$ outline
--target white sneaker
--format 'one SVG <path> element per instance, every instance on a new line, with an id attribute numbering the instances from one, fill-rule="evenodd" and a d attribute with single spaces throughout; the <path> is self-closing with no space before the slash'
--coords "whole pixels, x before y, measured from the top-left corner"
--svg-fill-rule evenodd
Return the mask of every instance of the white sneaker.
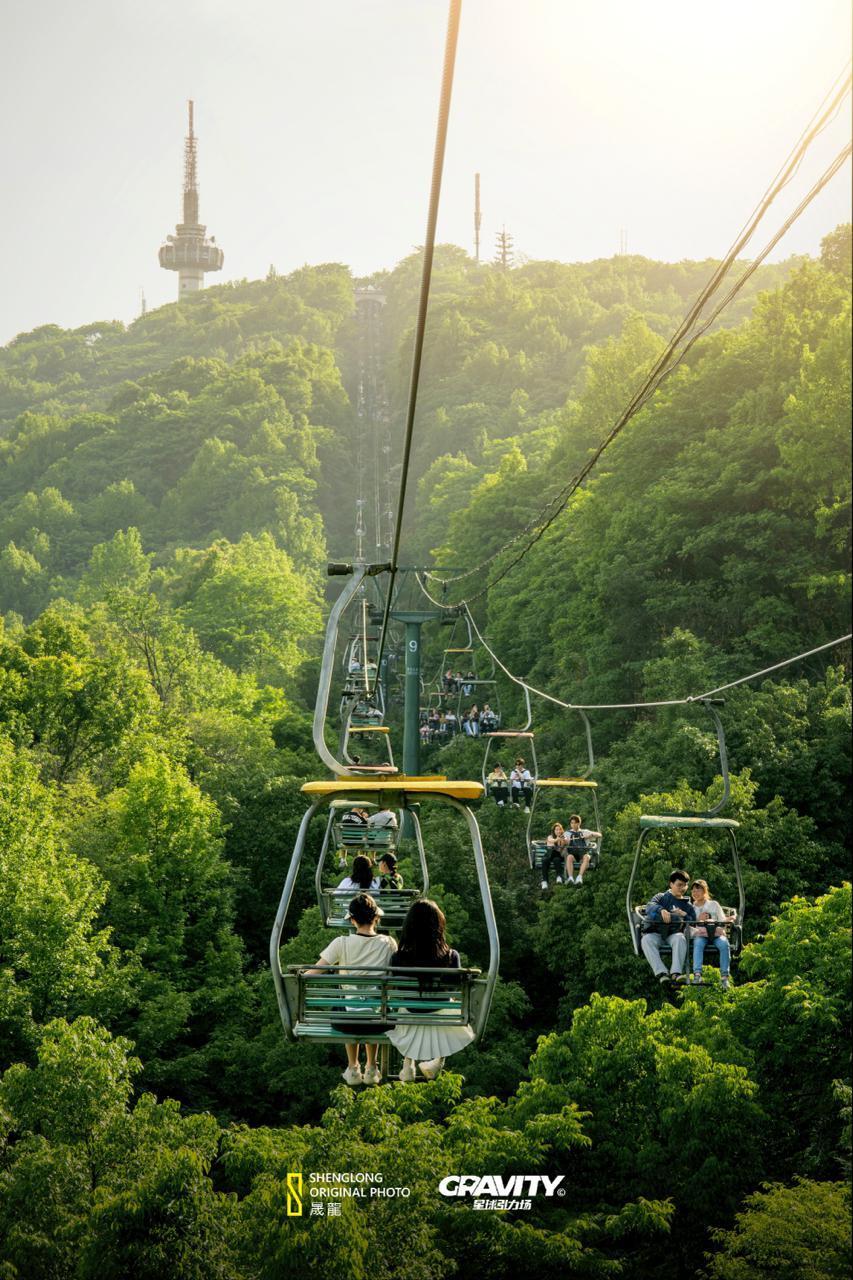
<path id="1" fill-rule="evenodd" d="M 420 1068 L 424 1077 L 431 1080 L 437 1077 L 443 1068 L 445 1060 L 443 1057 L 438 1057 L 431 1060 L 420 1062 Z"/>
<path id="2" fill-rule="evenodd" d="M 578 875 L 575 880 L 575 884 L 579 885 L 583 884 L 583 877 L 582 875 Z"/>
<path id="3" fill-rule="evenodd" d="M 416 1078 L 416 1067 L 413 1059 L 405 1057 L 403 1063 L 399 1076 L 400 1081 L 405 1083 L 414 1082 Z"/>
<path id="4" fill-rule="evenodd" d="M 570 875 L 566 877 L 566 883 L 569 884 L 575 884 L 575 877 Z"/>
<path id="5" fill-rule="evenodd" d="M 548 881 L 546 880 L 542 880 L 541 885 L 541 889 L 545 892 L 548 888 Z"/>
<path id="6" fill-rule="evenodd" d="M 527 806 L 524 807 L 524 812 L 527 814 L 531 813 L 530 812 L 530 808 Z"/>
<path id="7" fill-rule="evenodd" d="M 561 876 L 557 876 L 555 882 L 557 884 L 561 884 L 563 883 L 563 879 Z"/>
<path id="8" fill-rule="evenodd" d="M 348 1085 L 352 1086 L 364 1083 L 361 1067 L 357 1066 L 348 1068 L 342 1074 L 342 1078 Z"/>
<path id="9" fill-rule="evenodd" d="M 381 1072 L 377 1066 L 368 1066 L 364 1069 L 363 1076 L 363 1083 L 366 1085 L 378 1085 L 381 1081 L 382 1077 Z"/>

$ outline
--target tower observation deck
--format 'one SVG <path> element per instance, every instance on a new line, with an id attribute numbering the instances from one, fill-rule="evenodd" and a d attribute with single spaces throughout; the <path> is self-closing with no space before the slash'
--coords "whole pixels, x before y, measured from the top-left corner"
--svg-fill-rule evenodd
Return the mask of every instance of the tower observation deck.
<path id="1" fill-rule="evenodd" d="M 203 288 L 204 273 L 221 270 L 224 260 L 224 252 L 216 245 L 214 237 L 206 237 L 206 227 L 199 222 L 199 197 L 197 181 L 197 139 L 194 133 L 194 103 L 188 102 L 188 134 L 185 141 L 183 196 L 183 221 L 177 224 L 174 235 L 168 235 L 159 250 L 159 263 L 162 268 L 178 272 L 178 299 Z"/>

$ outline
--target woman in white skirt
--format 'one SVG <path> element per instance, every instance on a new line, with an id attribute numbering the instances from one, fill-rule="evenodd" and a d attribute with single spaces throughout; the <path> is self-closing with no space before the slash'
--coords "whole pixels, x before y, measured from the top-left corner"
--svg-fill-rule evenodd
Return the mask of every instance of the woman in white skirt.
<path id="1" fill-rule="evenodd" d="M 446 918 L 436 902 L 426 899 L 418 899 L 411 905 L 401 931 L 399 946 L 390 961 L 392 967 L 460 969 L 459 953 L 448 946 L 445 937 Z M 446 1057 L 461 1050 L 473 1041 L 475 1032 L 468 1026 L 400 1025 L 388 1030 L 387 1037 L 405 1057 L 399 1080 L 406 1082 L 414 1081 L 416 1074 L 415 1062 L 419 1062 L 422 1074 L 429 1080 L 441 1073 Z M 425 976 L 424 983 L 428 984 L 431 980 Z"/>

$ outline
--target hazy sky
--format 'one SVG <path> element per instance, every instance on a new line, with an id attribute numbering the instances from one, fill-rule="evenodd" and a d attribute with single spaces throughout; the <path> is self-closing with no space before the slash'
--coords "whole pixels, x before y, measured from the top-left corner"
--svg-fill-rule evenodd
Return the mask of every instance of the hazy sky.
<path id="1" fill-rule="evenodd" d="M 41 323 L 77 326 L 98 319 L 133 319 L 143 287 L 150 308 L 175 299 L 178 279 L 157 265 L 157 249 L 178 218 L 187 97 L 196 99 L 202 219 L 225 251 L 225 270 L 208 281 L 262 277 L 272 262 L 282 274 L 304 263 L 344 261 L 360 274 L 394 264 L 423 240 L 447 6 L 439 0 L 0 0 L 0 171 L 4 183 L 0 203 L 0 342 Z M 850 54 L 850 0 L 464 0 L 438 238 L 472 248 L 473 174 L 481 171 L 485 257 L 503 223 L 527 256 L 576 261 L 614 254 L 626 227 L 629 251 L 669 260 L 720 255 L 730 243 Z M 775 256 L 817 251 L 821 235 L 849 216 L 849 169 L 842 171 L 780 245 Z M 846 112 L 826 134 L 796 184 L 800 195 L 850 129 Z"/>

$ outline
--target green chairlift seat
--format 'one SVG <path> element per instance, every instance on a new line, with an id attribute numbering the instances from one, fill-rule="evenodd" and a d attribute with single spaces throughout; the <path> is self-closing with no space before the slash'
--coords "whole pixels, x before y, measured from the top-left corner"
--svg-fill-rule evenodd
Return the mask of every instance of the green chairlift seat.
<path id="1" fill-rule="evenodd" d="M 291 965 L 283 975 L 283 992 L 294 1039 L 328 1043 L 351 1041 L 356 1038 L 361 1042 L 387 1043 L 385 1030 L 398 1026 L 475 1026 L 481 1023 L 486 990 L 480 970 L 369 968 L 365 966 L 355 972 L 330 965 L 312 973 L 313 966 Z"/>

